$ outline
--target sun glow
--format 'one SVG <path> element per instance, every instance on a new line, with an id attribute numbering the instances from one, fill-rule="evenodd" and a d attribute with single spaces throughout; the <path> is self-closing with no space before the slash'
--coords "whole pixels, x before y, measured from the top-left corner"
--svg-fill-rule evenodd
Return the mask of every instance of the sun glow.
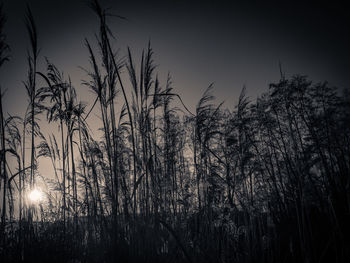
<path id="1" fill-rule="evenodd" d="M 29 200 L 33 203 L 37 203 L 40 202 L 43 196 L 41 191 L 37 189 L 35 189 L 31 191 L 28 196 Z"/>

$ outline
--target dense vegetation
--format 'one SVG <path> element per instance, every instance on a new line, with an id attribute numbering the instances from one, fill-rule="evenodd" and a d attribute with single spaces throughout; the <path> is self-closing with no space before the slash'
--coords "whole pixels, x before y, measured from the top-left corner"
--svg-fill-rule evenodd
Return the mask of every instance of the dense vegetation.
<path id="1" fill-rule="evenodd" d="M 26 21 L 31 47 L 28 57 L 28 79 L 24 81 L 29 103 L 24 116 L 5 116 L 1 102 L 4 98 L 1 91 L 0 105 L 1 171 L 1 262 L 267 262 L 345 262 L 350 256 L 350 94 L 331 87 L 326 83 L 313 83 L 302 75 L 286 79 L 284 75 L 254 102 L 249 100 L 243 89 L 234 110 L 223 109 L 222 105 L 213 105 L 213 86 L 206 90 L 192 114 L 172 88 L 171 77 L 163 84 L 157 80 L 150 44 L 142 54 L 140 66 L 135 64 L 130 49 L 124 60 L 117 59 L 110 31 L 106 22 L 106 14 L 96 0 L 89 4 L 100 19 L 96 47 L 85 39 L 90 65 L 83 85 L 94 92 L 96 100 L 90 106 L 78 101 L 74 87 L 55 65 L 47 60 L 47 70 L 37 70 L 38 50 L 37 33 L 33 17 L 28 8 Z M 10 51 L 4 33 L 5 17 L 0 9 L 0 66 L 2 71 Z M 44 197 L 39 203 L 30 202 L 27 196 L 36 186 L 45 182 Z M 42 177 L 38 172 L 39 162 L 52 163 L 53 178 Z M 58 132 L 48 134 L 40 130 L 39 119 L 58 126 Z M 91 136 L 88 122 L 100 122 L 102 136 L 96 139 Z M 90 115 L 93 110 L 100 115 L 99 121 Z"/>

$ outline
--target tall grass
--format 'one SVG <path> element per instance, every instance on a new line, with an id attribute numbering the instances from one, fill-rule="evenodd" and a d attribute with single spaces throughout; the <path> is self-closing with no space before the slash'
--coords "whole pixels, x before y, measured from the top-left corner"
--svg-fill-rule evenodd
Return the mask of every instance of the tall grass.
<path id="1" fill-rule="evenodd" d="M 108 26 L 109 13 L 95 0 L 88 4 L 98 17 L 99 29 L 95 42 L 85 40 L 90 67 L 82 84 L 94 93 L 93 104 L 87 105 L 78 101 L 76 91 L 69 79 L 48 59 L 44 70 L 37 69 L 38 51 L 37 31 L 32 13 L 28 7 L 26 23 L 30 38 L 31 50 L 28 57 L 28 78 L 25 82 L 29 104 L 23 119 L 16 116 L 5 117 L 2 105 L 3 92 L 0 99 L 1 171 L 1 258 L 5 262 L 255 262 L 345 262 L 349 257 L 350 230 L 348 225 L 350 212 L 349 178 L 350 160 L 349 93 L 339 91 L 325 83 L 315 83 L 300 75 L 287 79 L 284 75 L 255 101 L 250 101 L 244 87 L 233 110 L 224 109 L 222 103 L 216 105 L 213 84 L 207 88 L 195 108 L 195 113 L 191 113 L 178 95 L 174 92 L 170 75 L 164 84 L 159 81 L 150 42 L 142 54 L 138 64 L 129 48 L 124 59 L 120 59 L 115 51 L 112 31 Z M 4 19 L 0 11 L 0 67 L 7 58 L 8 50 L 3 32 Z M 39 180 L 43 181 L 44 198 L 38 203 L 29 202 L 27 194 L 39 184 Z M 52 165 L 52 178 L 42 178 L 37 167 L 43 161 Z M 56 131 L 40 130 L 38 118 L 57 127 Z M 99 122 L 100 132 L 93 133 L 88 124 Z M 25 153 L 30 135 L 30 157 Z M 17 215 L 14 208 L 17 201 L 19 207 Z"/>

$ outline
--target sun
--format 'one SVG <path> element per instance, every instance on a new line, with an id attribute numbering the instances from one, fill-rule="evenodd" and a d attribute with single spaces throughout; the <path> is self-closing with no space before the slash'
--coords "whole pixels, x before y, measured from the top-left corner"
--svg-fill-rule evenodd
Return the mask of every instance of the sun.
<path id="1" fill-rule="evenodd" d="M 35 189 L 31 191 L 28 196 L 29 200 L 34 203 L 37 203 L 41 201 L 43 194 L 42 196 L 42 192 L 37 189 Z"/>

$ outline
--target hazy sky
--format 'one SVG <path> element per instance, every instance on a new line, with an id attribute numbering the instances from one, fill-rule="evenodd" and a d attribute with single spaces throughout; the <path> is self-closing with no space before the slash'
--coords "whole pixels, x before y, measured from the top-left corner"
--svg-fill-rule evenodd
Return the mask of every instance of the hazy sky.
<path id="1" fill-rule="evenodd" d="M 126 17 L 127 21 L 112 17 L 109 24 L 117 39 L 115 47 L 119 48 L 122 56 L 126 54 L 126 47 L 130 46 L 135 56 L 135 60 L 139 61 L 142 48 L 146 48 L 149 39 L 155 52 L 154 58 L 161 79 L 165 79 L 168 71 L 172 74 L 175 91 L 182 96 L 185 103 L 192 109 L 208 85 L 214 81 L 217 101 L 226 100 L 225 106 L 232 108 L 243 85 L 247 85 L 248 93 L 253 99 L 267 89 L 268 83 L 279 80 L 279 60 L 288 76 L 299 73 L 310 76 L 315 81 L 328 80 L 331 84 L 342 87 L 349 87 L 350 58 L 349 53 L 349 24 L 345 19 L 350 10 L 334 1 L 330 3 L 304 4 L 300 1 L 286 1 L 258 3 L 247 1 L 187 1 L 183 0 L 171 1 L 134 1 L 100 0 L 101 4 L 106 7 L 111 7 L 111 12 Z M 30 5 L 36 21 L 39 36 L 40 58 L 39 71 L 45 71 L 43 58 L 47 57 L 70 77 L 82 100 L 89 102 L 93 99 L 86 87 L 81 85 L 81 80 L 87 78 L 79 66 L 88 68 L 88 53 L 84 43 L 84 37 L 95 43 L 94 34 L 98 29 L 98 19 L 82 0 L 59 1 L 49 0 L 30 0 Z M 8 20 L 6 27 L 7 40 L 11 47 L 11 61 L 2 67 L 0 73 L 0 84 L 3 90 L 7 89 L 4 102 L 5 112 L 23 114 L 26 103 L 24 88 L 22 82 L 27 76 L 26 50 L 29 46 L 28 36 L 24 24 L 25 0 L 4 0 L 5 10 Z"/>
<path id="2" fill-rule="evenodd" d="M 214 82 L 217 104 L 225 99 L 225 106 L 233 109 L 243 85 L 246 85 L 249 96 L 254 99 L 268 88 L 268 84 L 279 79 L 279 61 L 288 76 L 301 73 L 318 82 L 327 80 L 332 84 L 344 88 L 350 86 L 349 68 L 350 70 L 349 39 L 350 28 L 346 18 L 350 10 L 334 1 L 330 3 L 304 4 L 300 1 L 286 1 L 257 3 L 249 1 L 188 1 L 182 0 L 164 1 L 134 1 L 100 0 L 101 4 L 106 7 L 111 7 L 111 12 L 126 17 L 127 21 L 112 17 L 109 21 L 110 27 L 117 39 L 113 46 L 120 49 L 120 56 L 125 56 L 128 45 L 132 49 L 135 61 L 139 62 L 141 52 L 150 39 L 155 53 L 154 59 L 161 80 L 165 80 L 168 72 L 172 74 L 174 91 L 179 93 L 185 103 L 192 111 L 203 93 L 210 83 Z M 96 97 L 80 82 L 89 79 L 80 67 L 89 68 L 88 53 L 83 41 L 86 37 L 96 46 L 94 34 L 98 31 L 98 19 L 82 0 L 28 0 L 36 21 L 39 39 L 40 53 L 38 70 L 45 72 L 45 56 L 70 77 L 80 99 L 90 104 Z M 7 90 L 3 101 L 5 116 L 19 114 L 22 118 L 28 104 L 25 90 L 22 81 L 26 79 L 27 65 L 26 57 L 29 41 L 24 22 L 26 0 L 5 0 L 4 4 L 8 22 L 6 26 L 7 40 L 11 48 L 11 60 L 0 69 L 0 79 L 1 91 Z M 54 177 L 50 162 L 40 161 L 39 172 L 46 178 Z M 95 111 L 91 114 L 88 121 L 94 131 L 103 124 L 95 117 L 100 115 L 97 106 Z M 57 130 L 57 125 L 53 124 L 51 129 L 42 121 L 41 127 L 42 133 Z M 120 95 L 116 102 L 124 103 Z M 96 132 L 93 138 L 98 139 Z M 126 83 L 128 78 L 124 75 Z"/>

